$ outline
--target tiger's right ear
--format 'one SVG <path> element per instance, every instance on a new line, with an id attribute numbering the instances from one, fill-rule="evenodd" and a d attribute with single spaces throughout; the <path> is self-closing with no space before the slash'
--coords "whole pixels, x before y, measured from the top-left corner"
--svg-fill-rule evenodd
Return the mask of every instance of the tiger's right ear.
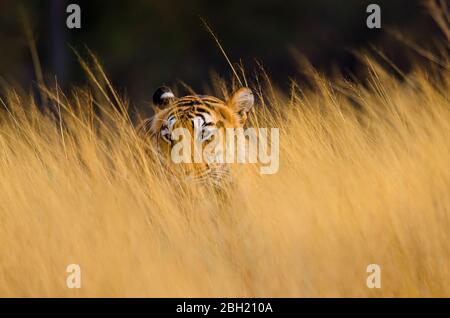
<path id="1" fill-rule="evenodd" d="M 175 96 L 172 91 L 168 87 L 162 86 L 157 89 L 153 95 L 153 104 L 155 108 L 155 110 L 159 110 L 164 107 L 170 104 L 175 98 Z"/>

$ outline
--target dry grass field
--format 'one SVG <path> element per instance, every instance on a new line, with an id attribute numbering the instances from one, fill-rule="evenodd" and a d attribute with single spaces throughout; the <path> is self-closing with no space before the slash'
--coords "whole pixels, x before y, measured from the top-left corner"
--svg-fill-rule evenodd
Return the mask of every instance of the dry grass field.
<path id="1" fill-rule="evenodd" d="M 329 79 L 310 69 L 311 89 L 302 89 L 293 83 L 291 92 L 283 93 L 267 85 L 254 88 L 260 95 L 249 125 L 280 128 L 280 170 L 275 175 L 260 175 L 256 166 L 235 166 L 235 184 L 226 202 L 208 190 L 184 186 L 168 180 L 160 166 L 146 151 L 147 146 L 136 136 L 135 125 L 127 116 L 127 102 L 115 93 L 96 62 L 88 74 L 97 89 L 74 89 L 65 93 L 56 88 L 41 88 L 54 114 L 39 112 L 33 98 L 12 88 L 5 88 L 6 97 L 1 99 L 0 140 L 0 296 L 49 297 L 166 297 L 235 296 L 314 297 L 377 297 L 450 296 L 450 65 L 444 57 L 435 68 L 418 67 L 402 79 L 394 76 L 367 57 L 368 81 L 357 85 L 339 78 Z M 66 288 L 66 266 L 73 263 L 81 265 L 81 289 Z M 380 289 L 368 289 L 366 266 L 377 263 L 381 268 L 382 285 Z"/>

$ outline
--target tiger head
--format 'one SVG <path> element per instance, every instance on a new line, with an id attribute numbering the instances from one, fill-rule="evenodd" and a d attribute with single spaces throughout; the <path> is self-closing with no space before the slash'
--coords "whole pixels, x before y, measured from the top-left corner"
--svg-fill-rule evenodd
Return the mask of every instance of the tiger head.
<path id="1" fill-rule="evenodd" d="M 224 140 L 226 128 L 242 128 L 247 120 L 248 113 L 254 105 L 254 97 L 252 92 L 249 88 L 243 87 L 234 92 L 229 99 L 225 101 L 212 96 L 202 95 L 190 95 L 177 98 L 168 87 L 159 87 L 153 95 L 153 103 L 155 107 L 155 116 L 145 121 L 142 127 L 146 136 L 150 138 L 165 165 L 169 167 L 172 171 L 176 171 L 188 179 L 196 182 L 205 183 L 209 182 L 215 185 L 221 185 L 225 180 L 229 180 L 230 168 L 225 162 L 209 162 L 197 151 L 192 151 L 187 154 L 189 158 L 180 163 L 173 160 L 174 149 L 185 136 L 180 137 L 177 131 L 188 132 L 192 138 L 188 141 L 194 150 L 194 143 L 202 145 L 201 150 Z M 217 149 L 212 147 L 208 148 Z"/>

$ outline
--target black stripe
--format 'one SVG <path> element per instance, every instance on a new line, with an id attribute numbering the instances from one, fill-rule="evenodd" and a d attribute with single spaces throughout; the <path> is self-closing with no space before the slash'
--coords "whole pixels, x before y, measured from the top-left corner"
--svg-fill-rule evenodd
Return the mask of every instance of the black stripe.
<path id="1" fill-rule="evenodd" d="M 189 106 L 200 105 L 204 105 L 212 107 L 222 104 L 220 101 L 213 100 L 207 99 L 189 99 L 185 100 L 181 99 L 182 100 L 179 100 L 173 105 L 177 107 Z"/>
<path id="2" fill-rule="evenodd" d="M 206 117 L 205 119 L 204 113 L 199 112 L 195 115 L 202 118 L 204 123 L 206 122 Z"/>

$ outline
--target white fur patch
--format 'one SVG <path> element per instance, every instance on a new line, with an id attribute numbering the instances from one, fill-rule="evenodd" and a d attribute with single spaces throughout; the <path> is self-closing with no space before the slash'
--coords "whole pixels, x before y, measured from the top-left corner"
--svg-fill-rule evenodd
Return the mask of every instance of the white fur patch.
<path id="1" fill-rule="evenodd" d="M 162 99 L 166 99 L 173 98 L 175 97 L 173 93 L 171 92 L 167 92 L 163 93 L 160 97 Z"/>

